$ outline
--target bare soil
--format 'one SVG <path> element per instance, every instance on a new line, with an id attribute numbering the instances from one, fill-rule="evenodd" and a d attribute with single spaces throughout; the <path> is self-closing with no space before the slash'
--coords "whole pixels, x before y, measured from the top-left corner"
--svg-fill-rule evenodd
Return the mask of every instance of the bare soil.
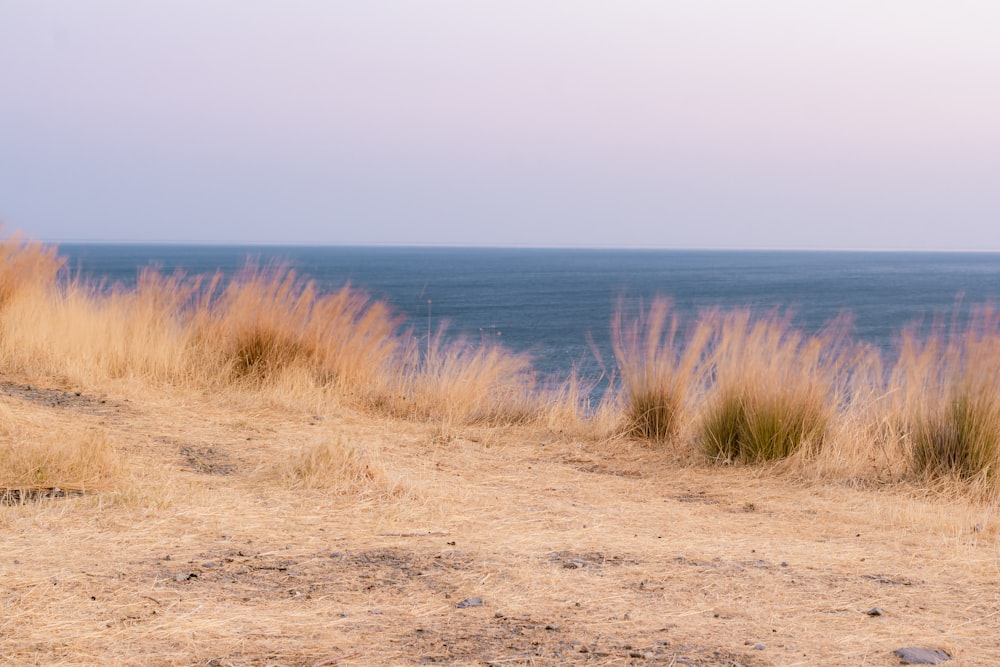
<path id="1" fill-rule="evenodd" d="M 494 429 L 411 423 L 367 416 L 339 406 L 146 388 L 124 382 L 101 393 L 75 388 L 43 387 L 12 378 L 0 385 L 0 397 L 18 420 L 104 431 L 129 463 L 129 473 L 107 490 L 73 494 L 17 491 L 0 510 L 0 662 L 29 665 L 727 665 L 898 665 L 893 649 L 917 645 L 947 650 L 954 665 L 1000 665 L 1000 534 L 992 508 L 904 487 L 866 489 L 753 469 L 681 465 L 673 453 L 634 443 L 594 443 L 537 428 Z M 300 488 L 281 477 L 282 464 L 303 448 L 327 439 L 363 449 L 375 471 L 361 484 Z"/>

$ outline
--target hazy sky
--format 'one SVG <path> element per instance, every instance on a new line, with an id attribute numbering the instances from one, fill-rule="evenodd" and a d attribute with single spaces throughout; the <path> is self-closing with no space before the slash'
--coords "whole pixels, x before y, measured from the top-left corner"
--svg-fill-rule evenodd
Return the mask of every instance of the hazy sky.
<path id="1" fill-rule="evenodd" d="M 124 240 L 266 242 L 319 244 L 602 245 L 653 247 L 1000 249 L 1000 3 L 995 0 L 497 0 L 290 0 L 87 0 L 0 0 L 0 221 L 43 240 Z"/>

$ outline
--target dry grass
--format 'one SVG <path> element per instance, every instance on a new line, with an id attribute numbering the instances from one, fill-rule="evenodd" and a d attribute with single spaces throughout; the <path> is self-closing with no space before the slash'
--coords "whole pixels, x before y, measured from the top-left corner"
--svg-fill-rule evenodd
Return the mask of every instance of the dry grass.
<path id="1" fill-rule="evenodd" d="M 353 445 L 346 442 L 342 436 L 325 436 L 300 446 L 279 463 L 275 472 L 287 488 L 303 490 L 317 490 L 360 498 L 390 496 L 403 493 L 404 489 L 398 480 L 393 481 L 384 466 L 375 447 Z"/>
<path id="2" fill-rule="evenodd" d="M 120 442 L 131 470 L 118 490 L 0 507 L 6 550 L 0 562 L 0 655 L 6 664 L 121 665 L 390 665 L 429 664 L 730 665 L 897 664 L 890 651 L 913 643 L 946 649 L 958 664 L 995 664 L 1000 655 L 989 638 L 1000 632 L 995 581 L 1000 534 L 992 508 L 963 500 L 935 498 L 910 485 L 873 491 L 821 481 L 804 484 L 758 475 L 750 467 L 676 466 L 668 451 L 619 441 L 615 447 L 545 434 L 536 427 L 455 427 L 444 439 L 436 427 L 359 413 L 332 402 L 323 414 L 272 405 L 258 396 L 155 387 L 120 380 L 109 383 L 107 399 L 52 406 L 15 391 L 11 408 L 18 422 L 49 423 L 56 430 L 102 424 L 110 441 Z M 469 597 L 483 600 L 483 607 L 458 608 Z M 864 613 L 876 605 L 886 611 L 876 619 Z"/>
<path id="3" fill-rule="evenodd" d="M 991 492 L 996 492 L 997 471 L 1000 464 L 1000 315 L 990 308 L 972 311 L 968 323 L 962 327 L 954 322 L 948 332 L 938 331 L 920 340 L 913 331 L 906 332 L 898 374 L 919 385 L 921 391 L 907 415 L 912 441 L 912 462 L 916 473 L 932 478 L 953 476 Z"/>
<path id="4" fill-rule="evenodd" d="M 699 440 L 707 455 L 714 460 L 756 463 L 786 458 L 804 448 L 820 450 L 828 426 L 838 407 L 839 378 L 843 371 L 835 332 L 808 337 L 790 326 L 787 317 L 772 315 L 755 320 L 747 310 L 710 316 L 717 321 L 710 360 L 713 380 L 706 402 L 706 409 L 699 426 Z"/>
<path id="5" fill-rule="evenodd" d="M 428 345 L 400 327 L 385 307 L 348 288 L 327 296 L 283 268 L 249 269 L 235 280 L 144 274 L 135 290 L 61 282 L 29 268 L 59 265 L 48 253 L 23 243 L 3 252 L 27 253 L 0 314 L 0 483 L 24 491 L 78 490 L 79 494 L 25 493 L 0 508 L 5 541 L 0 566 L 0 660 L 6 664 L 117 665 L 372 665 L 441 664 L 734 665 L 897 664 L 891 650 L 916 643 L 948 650 L 958 665 L 1000 664 L 997 571 L 1000 543 L 993 495 L 968 492 L 993 483 L 992 466 L 967 468 L 956 452 L 986 451 L 993 404 L 936 402 L 936 398 L 995 396 L 996 327 L 904 348 L 897 363 L 845 347 L 835 335 L 804 336 L 781 317 L 752 318 L 747 312 L 712 316 L 688 339 L 663 304 L 616 325 L 625 394 L 588 407 L 588 388 L 573 377 L 556 389 L 540 386 L 526 358 L 437 335 Z M 687 456 L 721 396 L 739 396 L 731 428 L 714 430 L 735 462 L 785 457 L 778 464 L 717 467 Z M 923 426 L 960 434 L 951 440 L 927 438 L 928 459 L 947 466 L 917 466 L 921 415 L 936 404 L 948 419 Z M 674 438 L 677 447 L 646 447 L 635 434 Z"/>
<path id="6" fill-rule="evenodd" d="M 612 341 L 623 387 L 625 405 L 624 430 L 628 436 L 667 442 L 678 434 L 686 417 L 692 412 L 694 393 L 700 391 L 703 380 L 700 376 L 705 370 L 703 355 L 712 331 L 707 322 L 699 322 L 680 346 L 677 340 L 679 318 L 670 312 L 671 304 L 663 299 L 656 299 L 647 311 L 641 312 L 628 323 L 623 322 L 623 307 L 620 303 L 612 324 Z"/>
<path id="7" fill-rule="evenodd" d="M 398 416 L 420 419 L 435 419 L 450 423 L 517 423 L 532 419 L 541 404 L 536 398 L 534 374 L 529 359 L 524 355 L 513 354 L 501 347 L 487 344 L 475 345 L 464 339 L 448 340 L 442 327 L 428 344 L 410 335 L 404 356 L 382 397 L 381 407 Z"/>
<path id="8" fill-rule="evenodd" d="M 54 429 L 46 425 L 21 418 L 5 403 L 0 403 L 0 496 L 6 502 L 26 501 L 40 493 L 62 494 L 66 492 L 95 492 L 114 488 L 122 481 L 125 467 L 122 457 L 109 440 L 106 431 L 98 427 L 65 426 Z"/>

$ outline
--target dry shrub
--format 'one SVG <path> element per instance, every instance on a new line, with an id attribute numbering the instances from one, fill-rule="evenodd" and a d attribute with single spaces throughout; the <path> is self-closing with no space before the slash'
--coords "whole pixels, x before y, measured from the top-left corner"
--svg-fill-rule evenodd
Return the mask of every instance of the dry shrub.
<path id="1" fill-rule="evenodd" d="M 325 491 L 339 495 L 392 495 L 399 491 L 399 484 L 390 482 L 380 461 L 371 449 L 350 445 L 340 438 L 324 438 L 304 446 L 285 460 L 278 468 L 278 475 L 288 488 Z"/>
<path id="2" fill-rule="evenodd" d="M 790 325 L 789 317 L 773 314 L 755 320 L 746 309 L 723 315 L 709 315 L 716 333 L 710 347 L 713 382 L 699 429 L 699 440 L 707 455 L 715 460 L 753 463 L 783 459 L 807 446 L 817 452 L 821 446 L 828 424 L 837 412 L 837 390 L 843 370 L 840 340 L 842 329 L 839 324 L 816 336 L 807 337 Z"/>
<path id="3" fill-rule="evenodd" d="M 1 406 L 0 419 L 3 424 L 0 440 L 0 488 L 7 492 L 16 491 L 21 493 L 58 488 L 63 490 L 84 491 L 98 491 L 112 488 L 122 476 L 123 464 L 120 455 L 108 440 L 104 432 L 96 429 L 46 430 L 39 426 L 29 427 L 14 423 L 6 406 Z"/>
<path id="4" fill-rule="evenodd" d="M 954 322 L 948 336 L 940 329 L 921 340 L 912 329 L 905 332 L 896 381 L 909 383 L 911 400 L 907 405 L 912 446 L 912 465 L 916 472 L 929 478 L 952 477 L 964 481 L 977 481 L 992 489 L 996 488 L 997 468 L 1000 463 L 1000 314 L 991 308 L 981 308 L 970 314 L 969 322 L 963 328 Z"/>
<path id="5" fill-rule="evenodd" d="M 690 332 L 682 347 L 677 343 L 678 317 L 671 312 L 671 303 L 664 299 L 656 299 L 647 311 L 642 311 L 629 324 L 623 324 L 623 308 L 620 302 L 612 323 L 612 342 L 624 391 L 625 431 L 628 436 L 660 441 L 669 440 L 677 434 L 684 419 L 691 407 L 692 391 L 699 383 L 704 351 L 710 335 L 710 328 L 702 321 Z"/>

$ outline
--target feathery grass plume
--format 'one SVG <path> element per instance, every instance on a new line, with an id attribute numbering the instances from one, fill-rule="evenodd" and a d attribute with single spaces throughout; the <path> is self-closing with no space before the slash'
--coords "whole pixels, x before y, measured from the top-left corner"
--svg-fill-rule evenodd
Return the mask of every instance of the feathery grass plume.
<path id="1" fill-rule="evenodd" d="M 538 414 L 540 407 L 536 391 L 536 378 L 527 355 L 513 353 L 500 345 L 483 343 L 476 345 L 463 338 L 447 340 L 446 325 L 442 325 L 429 341 L 423 343 L 411 333 L 407 338 L 406 349 L 395 375 L 383 391 L 376 407 L 401 416 L 420 418 L 439 418 L 451 423 L 520 423 L 532 419 Z"/>
<path id="2" fill-rule="evenodd" d="M 56 248 L 45 246 L 37 242 L 27 241 L 19 234 L 15 234 L 8 238 L 0 240 L 0 308 L 6 307 L 17 295 L 26 291 L 44 291 L 54 287 L 57 275 L 64 265 L 66 260 L 59 257 Z M 4 230 L 0 226 L 0 234 Z"/>
<path id="3" fill-rule="evenodd" d="M 698 376 L 702 369 L 703 355 L 712 330 L 703 322 L 698 322 L 681 346 L 677 343 L 678 318 L 671 310 L 671 301 L 657 297 L 647 310 L 642 310 L 627 324 L 623 323 L 623 306 L 620 301 L 612 322 L 612 345 L 617 360 L 625 398 L 625 431 L 627 435 L 652 440 L 667 441 L 678 433 L 686 409 L 690 406 L 691 390 L 700 383 Z"/>
<path id="4" fill-rule="evenodd" d="M 837 408 L 837 394 L 843 367 L 841 323 L 834 323 L 823 333 L 808 338 L 790 325 L 790 315 L 779 316 L 776 312 L 756 320 L 747 309 L 723 315 L 716 313 L 709 315 L 716 333 L 710 345 L 713 382 L 700 423 L 698 439 L 708 456 L 714 460 L 756 463 L 786 458 L 806 446 L 819 450 L 827 427 Z"/>
<path id="5" fill-rule="evenodd" d="M 964 327 L 953 321 L 947 336 L 940 327 L 929 336 L 919 339 L 913 329 L 905 332 L 897 374 L 912 386 L 916 400 L 910 404 L 910 424 L 912 444 L 912 465 L 916 472 L 930 478 L 951 476 L 964 481 L 980 480 L 988 489 L 996 490 L 997 470 L 1000 459 L 1000 314 L 992 306 L 972 310 Z"/>

